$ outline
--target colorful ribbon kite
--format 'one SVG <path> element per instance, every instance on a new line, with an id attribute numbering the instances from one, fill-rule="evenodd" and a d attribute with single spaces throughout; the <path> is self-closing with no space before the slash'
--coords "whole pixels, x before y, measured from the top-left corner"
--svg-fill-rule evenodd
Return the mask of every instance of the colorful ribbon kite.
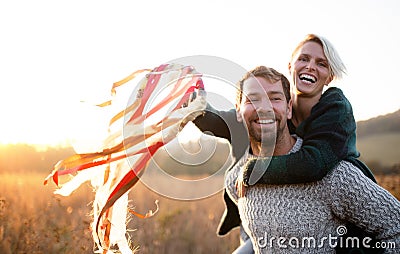
<path id="1" fill-rule="evenodd" d="M 199 89 L 204 89 L 201 78 L 201 74 L 197 73 L 193 67 L 176 64 L 163 64 L 151 70 L 146 69 L 137 71 L 120 81 L 113 84 L 111 91 L 112 96 L 116 95 L 117 88 L 135 79 L 139 74 L 147 72 L 134 91 L 132 99 L 126 107 L 114 114 L 109 123 L 109 134 L 98 152 L 77 154 L 60 161 L 55 165 L 53 170 L 45 180 L 46 185 L 50 178 L 59 187 L 59 176 L 74 174 L 73 178 L 54 192 L 58 194 L 68 196 L 84 182 L 90 180 L 96 191 L 93 209 L 92 235 L 98 252 L 107 253 L 112 245 L 117 245 L 120 253 L 132 253 L 125 236 L 127 211 L 141 218 L 151 217 L 155 212 L 150 211 L 145 216 L 128 209 L 128 192 L 138 181 L 148 162 L 157 150 L 173 140 L 186 122 L 194 119 L 204 111 L 206 106 L 205 93 L 201 93 L 193 100 L 189 97 Z M 100 107 L 108 107 L 113 105 L 113 100 L 96 105 Z"/>

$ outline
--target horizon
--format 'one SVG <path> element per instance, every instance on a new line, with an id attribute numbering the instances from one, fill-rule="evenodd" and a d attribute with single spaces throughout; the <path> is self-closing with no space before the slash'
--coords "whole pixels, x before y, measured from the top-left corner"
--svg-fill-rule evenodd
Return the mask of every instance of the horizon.
<path id="1" fill-rule="evenodd" d="M 74 145 L 73 142 L 68 141 L 68 139 L 66 139 L 58 143 L 39 143 L 19 142 L 12 142 L 4 143 L 0 141 L 0 146 L 7 147 L 5 146 L 14 145 L 16 146 L 21 145 L 27 145 L 33 147 L 38 152 L 44 152 L 48 150 L 49 149 L 66 149 L 70 148 L 74 149 Z M 396 110 L 395 111 L 380 115 L 375 116 L 368 119 L 355 121 L 358 123 L 359 122 L 364 122 L 384 116 L 396 113 L 398 111 L 400 111 L 400 108 Z"/>

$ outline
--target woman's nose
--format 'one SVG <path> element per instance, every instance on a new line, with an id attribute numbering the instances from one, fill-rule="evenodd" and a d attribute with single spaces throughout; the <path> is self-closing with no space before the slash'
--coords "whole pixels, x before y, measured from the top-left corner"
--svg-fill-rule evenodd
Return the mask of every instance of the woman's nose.
<path id="1" fill-rule="evenodd" d="M 311 60 L 311 62 L 310 60 L 306 66 L 306 69 L 311 70 L 315 70 L 315 62 Z"/>

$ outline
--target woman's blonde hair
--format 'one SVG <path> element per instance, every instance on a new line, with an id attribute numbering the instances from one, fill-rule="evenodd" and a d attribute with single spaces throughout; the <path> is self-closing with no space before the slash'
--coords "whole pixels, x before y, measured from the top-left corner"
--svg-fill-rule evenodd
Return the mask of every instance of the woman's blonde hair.
<path id="1" fill-rule="evenodd" d="M 297 53 L 304 44 L 311 41 L 315 42 L 321 45 L 323 49 L 326 58 L 327 58 L 329 65 L 329 70 L 331 75 L 333 79 L 341 79 L 346 72 L 346 68 L 334 46 L 325 38 L 321 36 L 314 34 L 308 34 L 297 46 L 292 53 L 291 60 L 292 63 Z"/>

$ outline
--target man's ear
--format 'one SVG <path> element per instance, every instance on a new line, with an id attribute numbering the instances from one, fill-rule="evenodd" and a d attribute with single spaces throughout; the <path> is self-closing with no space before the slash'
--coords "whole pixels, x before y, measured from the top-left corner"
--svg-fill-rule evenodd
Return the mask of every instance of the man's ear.
<path id="1" fill-rule="evenodd" d="M 292 117 L 292 111 L 293 113 L 292 108 L 292 99 L 290 99 L 287 106 L 287 119 L 291 119 Z"/>
<path id="2" fill-rule="evenodd" d="M 236 104 L 236 117 L 238 122 L 243 122 L 243 120 L 240 110 L 240 105 Z"/>

